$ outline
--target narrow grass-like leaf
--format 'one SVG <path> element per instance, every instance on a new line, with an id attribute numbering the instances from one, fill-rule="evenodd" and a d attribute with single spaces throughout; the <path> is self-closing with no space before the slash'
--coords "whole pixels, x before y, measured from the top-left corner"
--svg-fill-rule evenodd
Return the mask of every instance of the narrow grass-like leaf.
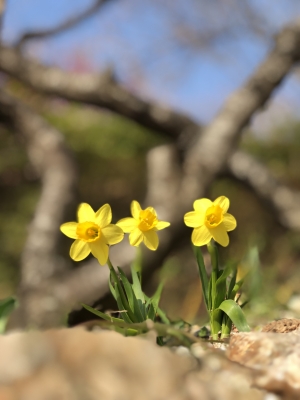
<path id="1" fill-rule="evenodd" d="M 141 300 L 144 304 L 145 303 L 145 299 L 144 294 L 141 287 L 140 279 L 137 272 L 133 266 L 131 268 L 132 279 L 133 281 L 132 287 L 135 294 L 136 298 Z"/>
<path id="2" fill-rule="evenodd" d="M 121 268 L 117 267 L 119 272 L 120 280 L 122 281 L 128 301 L 129 305 L 131 310 L 134 311 L 134 307 L 133 292 L 132 287 L 126 276 L 122 270 Z"/>
<path id="3" fill-rule="evenodd" d="M 228 298 L 234 300 L 237 293 L 241 288 L 244 282 L 244 279 L 242 279 L 238 281 L 234 286 L 231 292 L 231 294 L 230 292 Z"/>
<path id="4" fill-rule="evenodd" d="M 137 323 L 138 322 L 142 322 L 147 318 L 144 318 L 141 311 L 140 306 L 133 290 L 132 286 L 124 273 L 121 268 L 118 268 L 121 280 L 125 289 L 129 304 L 132 311 L 136 318 Z M 143 306 L 142 303 L 141 306 Z"/>
<path id="5" fill-rule="evenodd" d="M 226 313 L 231 320 L 240 332 L 249 332 L 250 328 L 247 323 L 245 316 L 241 308 L 234 300 L 230 299 L 229 300 L 225 300 L 219 307 L 219 309 Z"/>
<path id="6" fill-rule="evenodd" d="M 9 297 L 2 300 L 0 300 L 0 332 L 1 334 L 4 333 L 7 321 L 10 313 L 16 308 L 17 302 L 15 298 L 13 297 Z"/>
<path id="7" fill-rule="evenodd" d="M 211 332 L 213 340 L 217 340 L 219 331 L 221 331 L 223 316 L 223 312 L 219 309 L 215 309 L 211 314 Z"/>
<path id="8" fill-rule="evenodd" d="M 118 304 L 119 310 L 126 310 L 129 318 L 130 318 L 131 322 L 137 322 L 133 312 L 132 311 L 129 304 L 124 291 L 121 280 L 120 279 L 117 275 L 114 269 L 110 269 L 111 273 L 111 277 L 112 281 L 115 283 L 115 290 L 117 299 L 116 299 Z"/>
<path id="9" fill-rule="evenodd" d="M 150 302 L 149 307 L 147 313 L 147 318 L 152 320 L 153 322 L 155 319 L 156 314 L 154 306 L 152 302 L 152 299 L 150 299 Z"/>
<path id="10" fill-rule="evenodd" d="M 116 292 L 114 287 L 112 283 L 111 282 L 111 278 L 109 278 L 109 282 L 107 283 L 109 283 L 109 287 L 112 294 L 115 300 L 117 300 Z"/>
<path id="11" fill-rule="evenodd" d="M 216 308 L 226 299 L 227 289 L 227 279 L 230 274 L 231 274 L 232 270 L 232 266 L 228 264 L 222 272 L 216 283 L 216 296 L 214 300 L 214 307 Z"/>
<path id="12" fill-rule="evenodd" d="M 165 283 L 161 282 L 158 287 L 155 293 L 154 294 L 151 299 L 155 310 L 155 313 L 157 309 L 159 304 L 160 299 L 164 284 Z"/>
<path id="13" fill-rule="evenodd" d="M 233 273 L 228 286 L 227 297 L 230 298 L 232 297 L 230 296 L 234 287 L 236 283 L 237 271 L 237 266 L 235 265 L 233 265 Z"/>
<path id="14" fill-rule="evenodd" d="M 123 300 L 120 295 L 119 288 L 119 287 L 117 284 L 115 287 L 116 295 L 116 299 L 119 310 L 120 311 L 127 311 L 121 313 L 121 316 L 124 321 L 128 323 L 136 322 L 134 314 L 131 312 L 127 301 L 124 306 Z"/>
<path id="15" fill-rule="evenodd" d="M 195 253 L 198 266 L 198 270 L 199 272 L 203 295 L 206 306 L 208 310 L 211 309 L 211 304 L 209 300 L 209 282 L 206 270 L 202 253 L 200 247 L 198 247 L 194 246 L 194 253 Z"/>
<path id="16" fill-rule="evenodd" d="M 101 312 L 102 311 L 97 310 L 90 306 L 83 303 L 81 303 L 84 308 L 90 312 L 107 321 L 113 322 L 116 321 L 118 322 L 123 321 L 122 319 L 113 317 Z"/>
<path id="17" fill-rule="evenodd" d="M 160 318 L 163 323 L 168 325 L 172 324 L 171 323 L 166 314 L 159 306 L 157 309 L 157 314 Z"/>

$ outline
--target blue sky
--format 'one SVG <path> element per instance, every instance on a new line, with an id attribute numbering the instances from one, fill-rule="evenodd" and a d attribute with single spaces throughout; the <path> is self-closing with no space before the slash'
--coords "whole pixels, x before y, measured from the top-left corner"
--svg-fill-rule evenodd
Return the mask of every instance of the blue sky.
<path id="1" fill-rule="evenodd" d="M 158 0 L 110 0 L 96 15 L 70 30 L 47 40 L 32 42 L 26 51 L 50 65 L 58 65 L 67 69 L 80 59 L 84 60 L 83 65 L 94 71 L 100 71 L 108 66 L 112 66 L 123 83 L 140 95 L 169 105 L 187 113 L 199 121 L 207 122 L 213 117 L 229 94 L 246 80 L 253 70 L 261 61 L 272 45 L 272 35 L 285 23 L 300 15 L 300 7 L 299 0 L 249 0 L 245 2 L 252 4 L 269 27 L 268 34 L 264 39 L 240 27 L 240 20 L 232 18 L 233 34 L 219 38 L 214 44 L 214 50 L 192 49 L 176 41 L 173 36 L 174 24 L 168 13 L 168 8 L 161 7 Z M 54 26 L 69 16 L 73 15 L 91 5 L 93 0 L 8 0 L 4 22 L 3 37 L 7 43 L 13 43 L 25 31 Z M 290 76 L 274 97 L 274 104 L 286 104 L 286 109 L 296 113 L 300 103 L 300 91 L 299 80 Z M 182 12 L 186 11 L 186 18 L 197 27 L 198 16 L 182 6 L 188 2 L 192 5 L 195 0 L 177 0 Z M 209 9 L 206 3 L 206 8 L 213 17 L 220 18 L 219 10 Z M 205 15 L 199 15 L 199 29 L 205 25 Z M 165 5 L 172 4 L 167 0 Z"/>

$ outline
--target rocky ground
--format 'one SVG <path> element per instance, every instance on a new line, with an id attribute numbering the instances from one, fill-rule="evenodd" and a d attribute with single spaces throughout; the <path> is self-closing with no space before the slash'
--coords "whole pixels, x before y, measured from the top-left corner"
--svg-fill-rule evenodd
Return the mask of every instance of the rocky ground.
<path id="1" fill-rule="evenodd" d="M 206 342 L 193 344 L 189 352 L 185 347 L 170 348 L 157 346 L 155 342 L 155 333 L 151 332 L 144 337 L 124 337 L 117 333 L 105 330 L 88 331 L 82 328 L 77 328 L 45 331 L 15 332 L 0 337 L 0 400 L 97 400 L 101 399 L 110 400 L 224 400 L 231 399 L 255 400 L 300 399 L 300 320 L 288 319 L 271 323 L 263 328 L 263 332 L 237 333 L 233 335 L 226 349 L 216 349 Z"/>

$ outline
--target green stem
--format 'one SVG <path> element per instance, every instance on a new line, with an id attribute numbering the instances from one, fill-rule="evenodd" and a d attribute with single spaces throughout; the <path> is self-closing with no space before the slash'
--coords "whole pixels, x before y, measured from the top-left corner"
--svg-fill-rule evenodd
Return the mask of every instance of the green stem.
<path id="1" fill-rule="evenodd" d="M 218 277 L 219 270 L 218 265 L 218 255 L 217 248 L 215 243 L 212 239 L 211 241 L 207 246 L 211 259 L 212 270 L 211 277 L 211 300 L 212 308 L 210 312 L 210 321 L 211 331 L 213 339 L 216 339 L 218 335 L 218 332 L 215 332 L 215 325 L 214 321 L 216 313 L 213 311 L 217 308 L 215 302 L 217 297 L 216 284 Z M 217 313 L 218 314 L 223 314 L 221 313 Z M 221 321 L 219 321 L 220 323 L 221 325 Z M 220 316 L 222 319 L 221 315 Z"/>
<path id="2" fill-rule="evenodd" d="M 207 246 L 211 259 L 212 270 L 211 277 L 211 290 L 212 308 L 212 312 L 215 308 L 216 288 L 216 284 L 218 277 L 218 271 L 219 273 L 218 266 L 218 255 L 217 248 L 213 240 L 211 240 L 211 241 Z"/>

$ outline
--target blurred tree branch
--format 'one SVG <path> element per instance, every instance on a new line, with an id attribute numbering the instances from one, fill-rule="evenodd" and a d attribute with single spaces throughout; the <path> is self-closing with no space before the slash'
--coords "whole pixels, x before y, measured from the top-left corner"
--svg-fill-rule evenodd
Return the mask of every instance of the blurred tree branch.
<path id="1" fill-rule="evenodd" d="M 72 28 L 82 22 L 96 13 L 103 5 L 110 0 L 96 0 L 93 4 L 84 11 L 76 15 L 71 17 L 60 24 L 52 28 L 36 31 L 30 31 L 23 34 L 18 40 L 15 44 L 15 46 L 20 48 L 29 41 L 35 39 L 43 39 L 47 37 L 56 35 L 61 33 Z"/>
<path id="2" fill-rule="evenodd" d="M 262 187 L 257 184 L 257 180 L 251 172 L 241 164 L 241 157 L 258 168 L 258 164 L 251 158 L 235 150 L 243 129 L 257 110 L 261 108 L 294 65 L 300 58 L 300 20 L 284 28 L 279 34 L 274 48 L 244 86 L 231 95 L 218 115 L 206 128 L 202 129 L 194 122 L 183 115 L 137 98 L 115 82 L 111 76 L 87 74 L 75 77 L 56 68 L 45 67 L 24 57 L 17 49 L 0 46 L 0 70 L 21 81 L 42 93 L 62 97 L 66 99 L 104 107 L 132 119 L 141 124 L 182 142 L 183 138 L 188 137 L 184 145 L 179 146 L 184 151 L 180 159 L 176 145 L 153 150 L 147 158 L 150 166 L 149 187 L 147 199 L 156 208 L 161 211 L 162 218 L 168 220 L 173 224 L 170 229 L 161 232 L 161 242 L 157 251 L 147 255 L 145 268 L 149 271 L 151 265 L 159 265 L 185 234 L 182 218 L 183 214 L 190 209 L 193 201 L 197 198 L 204 196 L 215 177 L 223 171 L 228 163 L 231 172 L 239 179 L 246 180 L 259 195 L 263 196 Z M 30 120 L 37 121 L 30 124 L 23 112 L 23 106 L 7 105 L 7 100 L 0 100 L 3 104 L 3 117 L 14 122 L 16 131 L 23 132 L 26 136 L 32 130 L 39 134 L 43 142 L 49 129 L 39 117 L 29 112 Z M 282 213 L 282 220 L 286 221 L 284 212 L 289 211 L 290 202 L 286 202 L 286 207 L 278 206 L 281 196 L 274 196 L 275 185 L 271 184 L 264 194 Z M 67 282 L 77 282 L 78 276 L 82 276 L 81 269 L 64 278 L 64 292 L 69 293 Z M 89 263 L 91 276 L 99 276 L 99 266 Z M 97 286 L 95 296 L 100 297 L 108 290 L 106 286 Z M 161 159 L 160 151 L 163 155 L 165 165 L 155 169 L 156 160 Z M 42 204 L 49 199 L 41 197 L 38 209 L 47 215 Z M 19 324 L 27 324 L 33 318 L 29 311 L 25 320 Z M 265 167 L 264 177 L 274 183 L 269 172 Z M 62 293 L 59 301 L 69 303 L 71 296 L 66 299 Z M 57 278 L 57 284 L 61 286 L 61 278 L 53 276 L 53 283 Z M 56 220 L 58 228 L 62 213 L 58 211 L 59 216 Z M 174 167 L 178 172 L 176 180 L 173 179 Z M 61 211 L 65 208 L 60 195 L 60 203 Z M 31 299 L 35 298 L 37 291 L 31 291 Z M 287 188 L 283 188 L 291 196 L 295 194 Z M 45 322 L 34 320 L 43 327 Z M 50 289 L 54 294 L 57 285 Z M 70 196 L 62 200 L 70 202 Z M 193 145 L 187 146 L 191 139 Z M 91 291 L 86 296 L 91 298 Z M 293 229 L 298 229 L 294 224 Z M 75 178 L 69 177 L 70 181 Z"/>

